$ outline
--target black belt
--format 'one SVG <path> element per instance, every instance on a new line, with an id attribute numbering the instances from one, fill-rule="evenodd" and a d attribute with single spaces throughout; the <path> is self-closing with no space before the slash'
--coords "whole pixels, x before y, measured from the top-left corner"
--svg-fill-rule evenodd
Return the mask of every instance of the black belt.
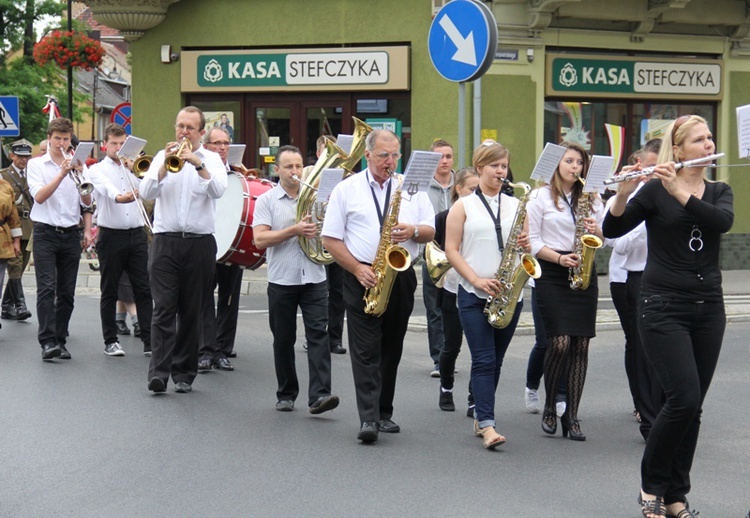
<path id="1" fill-rule="evenodd" d="M 37 222 L 35 225 L 38 228 L 45 230 L 49 230 L 60 233 L 66 233 L 75 232 L 80 230 L 80 226 L 63 227 L 59 227 Z"/>
<path id="2" fill-rule="evenodd" d="M 156 234 L 157 235 L 180 238 L 189 239 L 203 238 L 213 235 L 211 234 L 201 234 L 186 232 L 161 232 Z"/>
<path id="3" fill-rule="evenodd" d="M 107 227 L 99 226 L 97 227 L 101 230 L 104 230 L 109 232 L 113 232 L 130 233 L 143 230 L 143 227 L 137 227 L 125 229 L 119 229 Z"/>

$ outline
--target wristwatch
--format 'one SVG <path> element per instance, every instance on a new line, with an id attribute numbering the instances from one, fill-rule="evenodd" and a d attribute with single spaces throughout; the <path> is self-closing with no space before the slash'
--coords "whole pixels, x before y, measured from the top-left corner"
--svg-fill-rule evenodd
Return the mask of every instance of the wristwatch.
<path id="1" fill-rule="evenodd" d="M 415 225 L 414 232 L 412 239 L 420 237 L 419 236 L 419 230 L 418 225 Z"/>
<path id="2" fill-rule="evenodd" d="M 195 167 L 196 172 L 197 171 L 200 171 L 204 169 L 206 164 L 202 163 L 197 167 Z"/>

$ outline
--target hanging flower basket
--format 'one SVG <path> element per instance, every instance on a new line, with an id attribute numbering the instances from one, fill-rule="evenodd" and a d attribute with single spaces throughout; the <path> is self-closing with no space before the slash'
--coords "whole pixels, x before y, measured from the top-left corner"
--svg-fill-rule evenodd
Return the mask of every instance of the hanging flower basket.
<path id="1" fill-rule="evenodd" d="M 54 61 L 60 68 L 79 67 L 89 70 L 100 66 L 104 54 L 104 50 L 99 42 L 79 32 L 73 31 L 55 31 L 40 40 L 34 47 L 34 58 L 39 65 L 43 66 Z"/>

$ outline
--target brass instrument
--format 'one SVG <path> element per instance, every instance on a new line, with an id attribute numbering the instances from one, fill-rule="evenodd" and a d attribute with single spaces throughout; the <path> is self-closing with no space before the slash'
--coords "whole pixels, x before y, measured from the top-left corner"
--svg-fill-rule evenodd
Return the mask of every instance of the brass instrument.
<path id="1" fill-rule="evenodd" d="M 91 182 L 87 182 L 81 173 L 75 168 L 68 170 L 69 177 L 73 180 L 80 195 L 83 196 L 91 194 L 94 190 L 94 186 Z M 61 147 L 60 150 L 62 154 L 64 159 L 69 160 L 73 158 L 73 155 L 66 153 L 65 149 Z"/>
<path id="2" fill-rule="evenodd" d="M 518 237 L 523 231 L 526 209 L 530 194 L 531 188 L 526 182 L 512 183 L 505 178 L 502 182 L 514 188 L 520 188 L 524 191 L 516 211 L 514 222 L 505 245 L 501 261 L 495 276 L 501 285 L 500 291 L 496 295 L 488 297 L 485 305 L 484 312 L 490 325 L 499 329 L 507 327 L 510 323 L 516 310 L 518 300 L 525 285 L 530 277 L 536 279 L 541 276 L 541 267 L 535 258 L 529 253 L 525 253 L 518 245 Z M 520 256 L 520 264 L 514 267 L 516 256 Z"/>
<path id="3" fill-rule="evenodd" d="M 445 253 L 440 247 L 437 242 L 433 240 L 425 245 L 425 263 L 429 277 L 438 288 L 442 288 L 445 283 L 446 274 L 452 267 L 449 262 Z"/>
<path id="4" fill-rule="evenodd" d="M 145 175 L 149 168 L 154 157 L 150 155 L 140 155 L 134 160 L 132 164 L 131 169 L 133 173 L 137 178 L 142 179 Z"/>
<path id="5" fill-rule="evenodd" d="M 164 165 L 167 171 L 171 173 L 176 173 L 182 170 L 184 166 L 184 160 L 180 156 L 186 145 L 189 151 L 192 151 L 192 144 L 185 136 L 174 151 L 165 157 L 164 161 Z"/>
<path id="6" fill-rule="evenodd" d="M 333 263 L 333 257 L 324 249 L 320 235 L 325 214 L 325 204 L 317 203 L 317 189 L 323 169 L 341 168 L 345 170 L 344 178 L 351 175 L 354 168 L 361 159 L 364 153 L 366 136 L 372 131 L 371 127 L 356 117 L 352 117 L 355 123 L 354 138 L 350 152 L 348 155 L 333 141 L 326 139 L 326 146 L 310 172 L 306 179 L 307 183 L 301 182 L 301 189 L 298 197 L 296 219 L 297 223 L 309 215 L 317 225 L 318 229 L 317 236 L 311 239 L 303 236 L 297 236 L 300 246 L 309 259 L 316 264 L 325 265 Z"/>
<path id="7" fill-rule="evenodd" d="M 576 231 L 574 243 L 575 249 L 573 252 L 579 256 L 578 266 L 569 269 L 569 279 L 571 289 L 576 289 L 585 290 L 589 287 L 596 250 L 603 245 L 602 240 L 593 234 L 586 234 L 585 231 L 584 219 L 588 217 L 591 211 L 595 193 L 589 192 L 582 192 L 577 205 L 575 224 L 576 226 Z"/>
<path id="8" fill-rule="evenodd" d="M 392 243 L 392 230 L 398 223 L 401 200 L 401 184 L 404 178 L 401 178 L 398 188 L 393 194 L 387 215 L 383 223 L 380 239 L 376 255 L 372 268 L 376 276 L 376 283 L 374 287 L 367 288 L 363 298 L 365 302 L 364 313 L 380 317 L 386 310 L 396 275 L 400 272 L 408 269 L 411 264 L 411 258 L 407 249 L 400 245 Z"/>
<path id="9" fill-rule="evenodd" d="M 130 173 L 141 180 L 150 166 L 153 157 L 149 155 L 141 155 L 132 162 L 130 171 L 128 171 L 127 164 L 130 159 L 117 155 L 120 161 L 120 165 L 123 169 L 123 173 L 130 189 L 134 194 L 134 200 L 143 224 L 146 228 L 149 234 L 153 234 L 153 229 L 148 212 L 145 207 L 139 195 L 135 195 L 137 188 L 130 175 Z"/>

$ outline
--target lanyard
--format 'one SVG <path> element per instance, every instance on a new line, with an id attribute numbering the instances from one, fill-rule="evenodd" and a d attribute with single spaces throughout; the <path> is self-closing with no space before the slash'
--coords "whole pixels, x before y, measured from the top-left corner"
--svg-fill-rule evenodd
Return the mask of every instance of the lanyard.
<path id="1" fill-rule="evenodd" d="M 501 253 L 504 251 L 504 246 L 502 238 L 502 231 L 500 215 L 501 202 L 500 193 L 498 193 L 498 200 L 497 215 L 493 214 L 488 202 L 478 186 L 475 192 L 480 199 L 491 218 L 494 224 L 499 249 Z"/>
<path id="2" fill-rule="evenodd" d="M 368 181 L 376 208 L 381 231 L 384 223 L 385 213 L 387 209 L 389 202 L 391 194 L 391 187 L 392 183 L 389 178 L 388 182 L 388 186 L 386 190 L 386 197 L 383 208 L 381 208 L 376 194 L 375 193 L 374 189 L 369 181 Z M 369 176 L 369 171 L 367 173 Z"/>
<path id="3" fill-rule="evenodd" d="M 568 206 L 569 206 L 571 215 L 575 224 L 577 221 L 573 206 L 571 202 L 570 200 L 569 202 L 568 196 L 563 193 L 562 196 Z M 572 195 L 571 193 L 571 197 L 572 199 Z"/>

